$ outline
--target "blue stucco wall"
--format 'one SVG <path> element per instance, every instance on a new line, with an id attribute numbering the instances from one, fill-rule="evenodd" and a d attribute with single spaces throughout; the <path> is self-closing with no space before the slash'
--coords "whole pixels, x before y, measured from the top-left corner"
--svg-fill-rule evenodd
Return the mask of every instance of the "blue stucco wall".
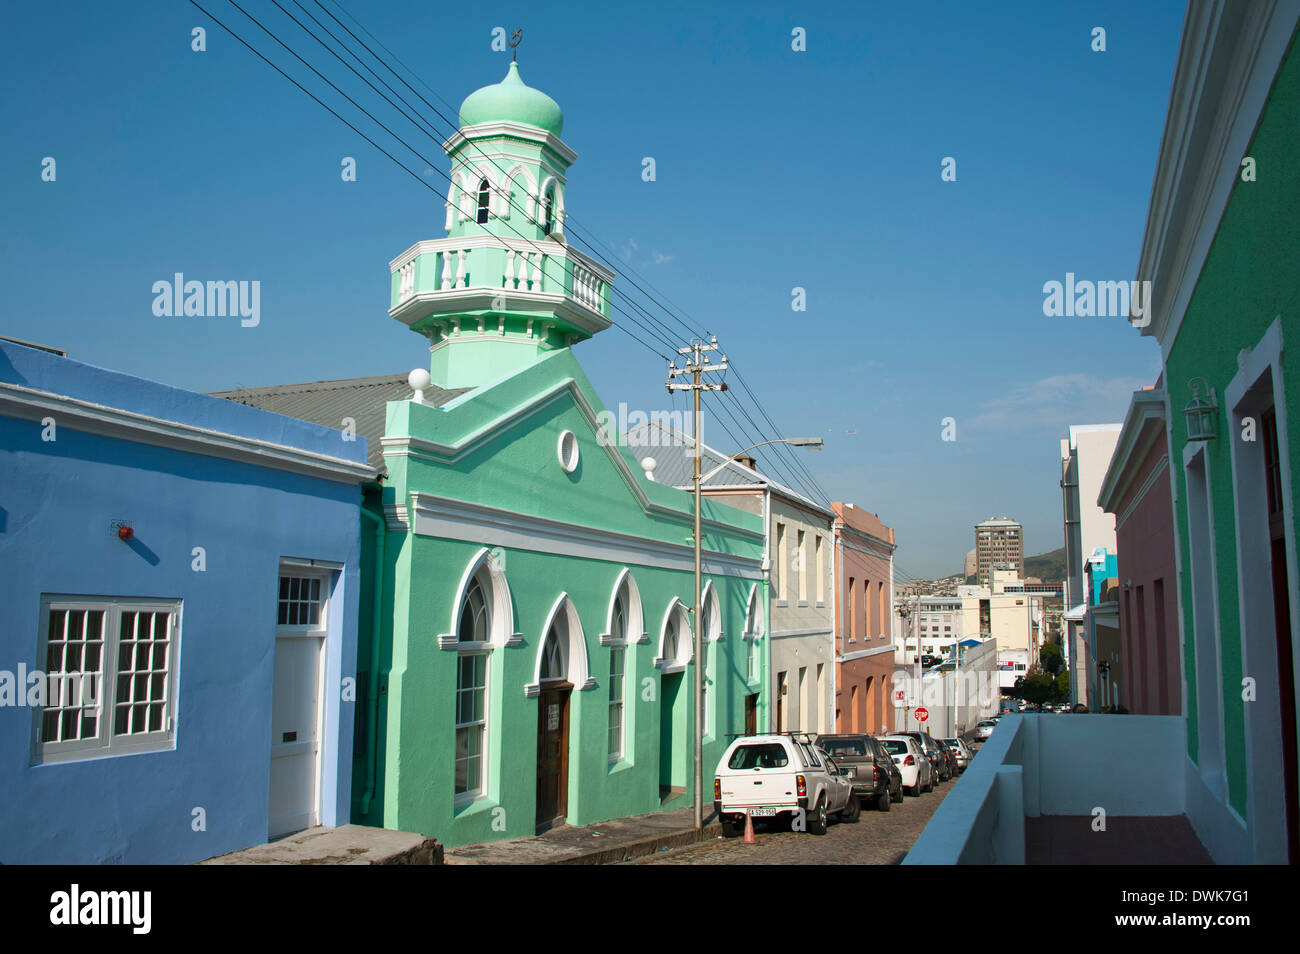
<path id="1" fill-rule="evenodd" d="M 342 563 L 331 598 L 324 681 L 321 823 L 347 823 L 354 705 L 342 700 L 341 681 L 355 674 L 359 545 L 359 486 L 58 427 L 56 442 L 42 441 L 40 423 L 0 414 L 0 670 L 43 669 L 37 657 L 42 594 L 167 598 L 181 601 L 175 749 L 32 766 L 32 708 L 0 706 L 0 863 L 177 863 L 194 861 L 266 841 L 268 818 L 270 731 L 279 560 L 284 556 Z M 365 441 L 346 442 L 334 431 L 0 342 L 0 380 L 173 420 L 365 462 Z M 132 524 L 136 540 L 124 544 L 110 528 L 118 518 Z M 193 547 L 206 549 L 206 571 L 191 569 Z M 193 831 L 194 808 L 206 814 L 206 831 Z"/>

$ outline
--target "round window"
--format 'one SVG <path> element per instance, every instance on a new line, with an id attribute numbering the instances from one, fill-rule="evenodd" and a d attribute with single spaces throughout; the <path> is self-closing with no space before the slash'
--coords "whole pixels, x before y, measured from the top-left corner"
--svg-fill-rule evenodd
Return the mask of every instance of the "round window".
<path id="1" fill-rule="evenodd" d="M 561 433 L 558 443 L 558 456 L 561 466 L 567 474 L 575 471 L 579 462 L 579 449 L 576 435 L 571 431 L 567 430 Z"/>

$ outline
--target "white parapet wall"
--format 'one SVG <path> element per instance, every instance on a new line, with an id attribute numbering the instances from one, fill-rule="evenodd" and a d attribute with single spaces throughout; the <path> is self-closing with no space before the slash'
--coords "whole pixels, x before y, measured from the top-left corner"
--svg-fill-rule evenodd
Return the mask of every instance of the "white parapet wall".
<path id="1" fill-rule="evenodd" d="M 965 773 L 952 788 L 902 863 L 907 864 L 1023 864 L 1025 859 L 1025 818 L 1046 815 L 1089 816 L 1098 808 L 1113 816 L 1167 816 L 1185 813 L 1185 729 L 1181 717 L 1101 714 L 1027 714 L 1005 716 Z"/>

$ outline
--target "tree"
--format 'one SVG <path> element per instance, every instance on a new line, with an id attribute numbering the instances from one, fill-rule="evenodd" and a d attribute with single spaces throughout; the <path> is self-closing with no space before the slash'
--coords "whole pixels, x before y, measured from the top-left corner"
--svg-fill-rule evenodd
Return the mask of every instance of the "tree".
<path id="1" fill-rule="evenodd" d="M 1053 698 L 1056 687 L 1056 681 L 1050 676 L 1045 673 L 1038 672 L 1031 674 L 1023 679 L 1020 686 L 1022 695 L 1026 702 L 1039 707 Z"/>
<path id="2" fill-rule="evenodd" d="M 1056 682 L 1056 692 L 1061 699 L 1069 698 L 1070 694 L 1070 675 L 1068 670 L 1063 670 L 1057 675 Z"/>
<path id="3" fill-rule="evenodd" d="M 1061 670 L 1063 666 L 1063 653 L 1059 643 L 1047 642 L 1040 648 L 1040 658 L 1043 670 L 1055 677 Z"/>

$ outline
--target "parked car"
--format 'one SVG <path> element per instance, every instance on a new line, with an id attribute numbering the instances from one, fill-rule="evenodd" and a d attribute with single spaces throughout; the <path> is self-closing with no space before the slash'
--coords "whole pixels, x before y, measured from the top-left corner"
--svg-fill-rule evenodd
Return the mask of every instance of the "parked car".
<path id="1" fill-rule="evenodd" d="M 996 725 L 996 720 L 988 719 L 979 722 L 976 727 L 975 732 L 976 739 L 981 742 L 985 741 L 990 738 Z"/>
<path id="2" fill-rule="evenodd" d="M 914 739 L 905 735 L 886 735 L 879 738 L 880 743 L 889 753 L 900 772 L 904 791 L 915 797 L 925 792 L 932 791 L 935 785 L 932 764 Z"/>
<path id="3" fill-rule="evenodd" d="M 935 771 L 935 782 L 943 782 L 952 778 L 955 773 L 955 759 L 951 759 L 946 749 L 934 740 L 928 732 L 914 731 L 900 733 L 912 737 L 922 749 L 930 760 Z"/>
<path id="4" fill-rule="evenodd" d="M 875 738 L 867 734 L 837 734 L 817 736 L 816 744 L 830 755 L 839 765 L 848 769 L 852 775 L 854 792 L 864 805 L 869 802 L 880 811 L 889 811 L 892 802 L 903 802 L 903 787 L 902 776 L 891 755 Z"/>
<path id="5" fill-rule="evenodd" d="M 797 816 L 806 819 L 806 830 L 817 835 L 825 834 L 830 816 L 846 822 L 857 822 L 861 802 L 854 796 L 851 776 L 804 734 L 769 734 L 738 737 L 725 750 L 715 771 L 714 804 L 725 836 L 732 837 L 743 832 L 746 814 L 755 819 L 770 819 L 790 825 Z"/>
<path id="6" fill-rule="evenodd" d="M 955 753 L 959 773 L 964 772 L 969 765 L 973 755 L 972 751 L 963 739 L 960 738 L 942 739 L 943 744 Z"/>

